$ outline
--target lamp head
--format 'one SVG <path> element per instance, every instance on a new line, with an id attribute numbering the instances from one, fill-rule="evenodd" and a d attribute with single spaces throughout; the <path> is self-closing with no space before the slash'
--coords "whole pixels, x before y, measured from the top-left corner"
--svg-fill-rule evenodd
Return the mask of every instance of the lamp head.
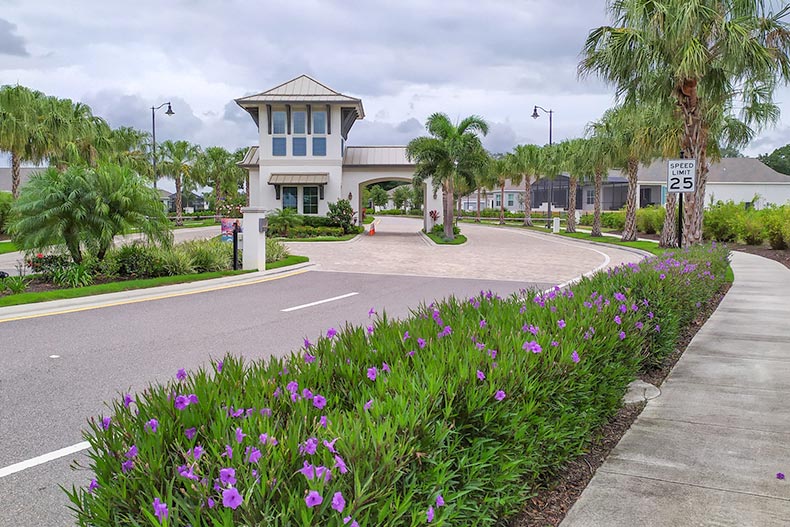
<path id="1" fill-rule="evenodd" d="M 171 105 L 172 104 L 168 103 L 167 109 L 165 113 L 166 115 L 171 116 L 169 115 L 174 115 L 174 113 L 172 110 Z"/>
<path id="2" fill-rule="evenodd" d="M 537 111 L 537 106 L 535 106 L 533 111 L 532 118 L 535 119 L 539 118 L 538 109 Z"/>

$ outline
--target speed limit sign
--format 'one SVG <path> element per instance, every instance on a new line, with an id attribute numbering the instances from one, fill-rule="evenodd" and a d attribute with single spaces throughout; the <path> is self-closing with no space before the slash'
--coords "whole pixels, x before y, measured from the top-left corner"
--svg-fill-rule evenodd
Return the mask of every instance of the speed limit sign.
<path id="1" fill-rule="evenodd" d="M 694 193 L 696 185 L 696 159 L 676 159 L 668 161 L 667 188 L 668 192 L 673 193 Z"/>

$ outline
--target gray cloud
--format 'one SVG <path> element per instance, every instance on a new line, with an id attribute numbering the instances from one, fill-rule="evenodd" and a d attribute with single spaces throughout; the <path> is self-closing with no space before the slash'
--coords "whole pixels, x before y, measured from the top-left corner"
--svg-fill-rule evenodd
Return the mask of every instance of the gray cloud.
<path id="1" fill-rule="evenodd" d="M 0 17 L 0 54 L 19 56 L 30 56 L 26 48 L 25 41 L 22 37 L 16 34 L 17 26 Z"/>

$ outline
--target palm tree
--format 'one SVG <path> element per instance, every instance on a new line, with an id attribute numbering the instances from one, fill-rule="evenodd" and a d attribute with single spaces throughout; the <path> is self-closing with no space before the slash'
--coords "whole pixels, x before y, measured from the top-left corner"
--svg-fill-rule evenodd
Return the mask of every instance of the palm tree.
<path id="1" fill-rule="evenodd" d="M 46 136 L 41 125 L 42 106 L 45 96 L 41 92 L 33 91 L 23 86 L 7 86 L 0 87 L 0 150 L 10 152 L 12 175 L 12 194 L 15 199 L 19 196 L 20 176 L 21 163 L 25 161 L 40 162 L 45 156 L 47 148 Z"/>
<path id="2" fill-rule="evenodd" d="M 216 218 L 219 222 L 219 206 L 222 201 L 223 193 L 236 195 L 245 171 L 238 166 L 235 157 L 225 149 L 221 147 L 213 146 L 200 153 L 195 164 L 192 176 L 200 185 L 210 186 L 214 189 Z"/>
<path id="3" fill-rule="evenodd" d="M 506 184 L 512 173 L 514 173 L 514 166 L 511 154 L 492 156 L 488 163 L 488 174 L 485 181 L 487 187 L 492 189 L 495 187 L 500 189 L 500 206 L 499 225 L 505 225 L 505 196 L 504 192 Z"/>
<path id="4" fill-rule="evenodd" d="M 244 185 L 246 197 L 246 206 L 249 207 L 250 205 L 250 175 L 249 170 L 243 169 L 244 179 Z M 233 156 L 234 162 L 238 165 L 244 158 L 248 149 L 246 148 L 240 148 L 234 151 Z"/>
<path id="5" fill-rule="evenodd" d="M 94 116 L 89 106 L 79 102 L 75 103 L 68 99 L 60 99 L 53 97 L 48 97 L 46 105 L 46 118 L 44 126 L 49 137 L 48 154 L 51 163 L 61 168 L 73 163 L 84 163 L 90 166 L 95 166 L 101 152 L 108 152 L 111 148 L 111 130 L 107 124 L 102 118 Z"/>
<path id="6" fill-rule="evenodd" d="M 565 146 L 559 143 L 552 144 L 543 146 L 540 151 L 536 173 L 543 176 L 549 181 L 555 180 L 553 179 L 562 172 L 563 168 L 562 161 L 564 153 L 563 150 Z M 548 199 L 552 200 L 553 196 L 549 194 Z M 549 222 L 552 220 L 549 217 Z"/>
<path id="7" fill-rule="evenodd" d="M 125 166 L 129 166 L 133 171 L 147 179 L 151 179 L 152 167 L 149 150 L 150 146 L 150 135 L 146 132 L 141 131 L 130 127 L 119 127 L 119 128 L 111 130 L 109 140 L 109 149 L 103 154 L 107 159 L 115 163 Z"/>
<path id="8" fill-rule="evenodd" d="M 566 148 L 564 162 L 564 167 L 569 177 L 569 200 L 567 209 L 566 232 L 572 233 L 576 232 L 576 202 L 577 186 L 578 182 L 586 182 L 595 172 L 591 157 L 588 152 L 589 148 L 587 139 L 573 139 L 565 142 Z"/>
<path id="9" fill-rule="evenodd" d="M 610 138 L 607 134 L 607 123 L 600 121 L 588 125 L 588 134 L 592 133 L 587 142 L 586 147 L 586 152 L 593 170 L 594 194 L 594 205 L 593 222 L 591 232 L 591 236 L 596 237 L 602 237 L 601 224 L 601 216 L 602 182 L 612 165 L 612 148 L 610 142 Z"/>
<path id="10" fill-rule="evenodd" d="M 456 125 L 452 124 L 446 114 L 434 113 L 426 120 L 426 128 L 430 135 L 416 138 L 409 142 L 406 150 L 409 160 L 416 161 L 414 184 L 422 184 L 428 177 L 433 180 L 435 190 L 441 187 L 444 194 L 444 237 L 449 240 L 454 239 L 453 226 L 454 188 L 456 178 L 467 180 L 472 186 L 476 172 L 486 159 L 478 134 L 487 135 L 489 125 L 479 116 L 469 116 Z"/>
<path id="11" fill-rule="evenodd" d="M 695 193 L 688 196 L 685 214 L 684 245 L 701 242 L 702 236 L 702 216 L 708 169 L 708 146 L 714 123 L 735 107 L 740 108 L 744 124 L 749 127 L 762 127 L 778 120 L 779 111 L 772 98 L 777 80 L 790 81 L 790 26 L 784 19 L 790 12 L 789 4 L 772 13 L 773 3 L 760 0 L 610 0 L 608 8 L 615 23 L 594 29 L 589 33 L 579 68 L 581 74 L 595 73 L 616 86 L 617 92 L 631 102 L 672 101 L 677 104 L 683 129 L 682 147 L 689 157 L 697 160 L 697 187 Z"/>
<path id="12" fill-rule="evenodd" d="M 195 181 L 192 177 L 192 172 L 193 166 L 200 152 L 199 146 L 193 145 L 186 141 L 176 141 L 166 140 L 161 145 L 161 149 L 163 154 L 162 171 L 174 180 L 176 193 L 176 225 L 179 226 L 183 225 L 183 220 L 182 195 L 184 190 L 190 191 L 194 186 Z"/>
<path id="13" fill-rule="evenodd" d="M 539 166 L 541 147 L 533 144 L 517 145 L 513 152 L 512 163 L 513 161 L 514 172 L 511 177 L 512 183 L 516 186 L 523 181 L 525 185 L 525 192 L 524 205 L 525 209 L 524 226 L 532 226 L 531 211 L 532 206 L 531 201 L 531 187 L 534 179 L 537 175 Z"/>

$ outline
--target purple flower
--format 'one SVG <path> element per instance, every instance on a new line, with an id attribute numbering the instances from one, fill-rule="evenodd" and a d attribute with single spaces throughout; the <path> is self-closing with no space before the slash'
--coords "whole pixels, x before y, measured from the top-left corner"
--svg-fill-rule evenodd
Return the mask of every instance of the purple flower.
<path id="1" fill-rule="evenodd" d="M 324 501 L 320 494 L 317 491 L 313 490 L 306 495 L 305 502 L 308 508 L 311 508 L 315 506 L 319 505 Z"/>
<path id="2" fill-rule="evenodd" d="M 225 452 L 220 456 L 223 457 L 228 457 L 228 459 L 232 459 L 233 455 L 233 450 L 231 446 L 229 445 L 225 445 Z"/>
<path id="3" fill-rule="evenodd" d="M 323 396 L 319 395 L 315 395 L 313 398 L 313 404 L 316 408 L 321 409 L 322 409 L 326 406 L 327 402 L 325 398 Z"/>
<path id="4" fill-rule="evenodd" d="M 334 445 L 338 439 L 339 438 L 336 438 L 331 441 L 323 440 L 323 444 L 331 453 L 336 454 L 337 452 L 335 448 L 334 449 Z"/>
<path id="5" fill-rule="evenodd" d="M 412 350 L 407 353 L 407 356 L 412 357 L 414 356 L 416 352 L 415 350 Z"/>
<path id="6" fill-rule="evenodd" d="M 487 323 L 485 319 L 483 319 L 479 321 L 479 326 L 481 329 L 486 327 Z"/>
<path id="7" fill-rule="evenodd" d="M 227 489 L 223 490 L 222 494 L 223 498 L 223 506 L 227 508 L 236 509 L 243 503 L 243 499 L 236 488 L 231 487 Z"/>
<path id="8" fill-rule="evenodd" d="M 559 346 L 559 342 L 557 341 L 552 341 L 551 344 L 552 347 L 557 347 Z"/>
<path id="9" fill-rule="evenodd" d="M 373 403 L 373 399 L 369 399 L 364 405 L 364 410 L 366 411 L 370 409 L 372 407 Z"/>
<path id="10" fill-rule="evenodd" d="M 95 478 L 90 481 L 88 488 L 88 493 L 93 493 L 93 491 L 99 487 L 99 485 L 96 479 Z"/>
<path id="11" fill-rule="evenodd" d="M 220 481 L 225 485 L 233 485 L 236 483 L 235 472 L 235 468 L 221 468 L 220 471 Z"/>
<path id="12" fill-rule="evenodd" d="M 187 438 L 187 439 L 191 440 L 195 437 L 196 433 L 196 428 L 192 427 L 193 428 L 185 429 L 184 433 Z"/>
<path id="13" fill-rule="evenodd" d="M 435 516 L 433 506 L 429 506 L 426 513 L 427 520 L 428 524 L 432 522 Z"/>
<path id="14" fill-rule="evenodd" d="M 159 424 L 157 419 L 153 418 L 147 422 L 145 426 L 153 433 L 157 432 L 158 424 Z"/>
<path id="15" fill-rule="evenodd" d="M 623 322 L 622 321 L 619 315 L 618 315 L 614 317 L 614 321 L 619 325 Z"/>
<path id="16" fill-rule="evenodd" d="M 186 396 L 182 395 L 180 395 L 175 398 L 174 407 L 179 410 L 184 410 L 190 403 L 189 404 L 189 400 Z"/>
<path id="17" fill-rule="evenodd" d="M 262 455 L 260 451 L 256 448 L 252 447 L 250 451 L 248 458 L 248 462 L 253 464 L 258 462 L 260 459 Z"/>
<path id="18" fill-rule="evenodd" d="M 621 302 L 625 301 L 626 297 L 621 292 L 620 294 L 619 292 L 614 294 L 614 298 L 618 301 Z"/>
<path id="19" fill-rule="evenodd" d="M 438 337 L 441 338 L 448 336 L 452 333 L 452 328 L 448 325 L 444 327 L 442 331 L 438 333 Z"/>
<path id="20" fill-rule="evenodd" d="M 334 328 L 329 328 L 327 331 L 326 336 L 327 338 L 332 339 L 337 335 L 337 330 Z"/>
<path id="21" fill-rule="evenodd" d="M 574 363 L 578 363 L 580 360 L 579 356 L 577 352 L 578 351 L 573 351 L 572 355 L 571 356 L 572 360 Z"/>
<path id="22" fill-rule="evenodd" d="M 305 353 L 304 355 L 304 359 L 305 363 L 310 364 L 311 364 L 315 361 L 316 357 L 315 356 L 308 353 Z"/>
<path id="23" fill-rule="evenodd" d="M 660 330 L 660 325 L 656 325 L 654 329 L 656 332 L 660 332 L 661 328 Z"/>
<path id="24" fill-rule="evenodd" d="M 212 508 L 216 505 L 215 504 L 214 500 L 210 497 L 209 496 L 206 503 L 209 508 L 210 509 L 214 509 Z"/>
<path id="25" fill-rule="evenodd" d="M 198 404 L 199 400 L 196 394 L 190 394 L 187 396 L 189 403 L 190 404 Z"/>
<path id="26" fill-rule="evenodd" d="M 482 381 L 483 380 L 485 379 L 485 374 L 481 370 L 477 370 L 476 373 L 477 378 Z"/>
<path id="27" fill-rule="evenodd" d="M 502 401 L 506 396 L 506 393 L 503 391 L 502 390 L 498 390 L 495 394 L 494 398 L 498 401 Z"/>
<path id="28" fill-rule="evenodd" d="M 110 428 L 111 422 L 111 418 L 109 417 L 103 417 L 102 422 L 102 428 L 106 431 Z"/>
<path id="29" fill-rule="evenodd" d="M 371 307 L 368 313 L 369 318 L 376 314 L 375 308 Z"/>
<path id="30" fill-rule="evenodd" d="M 292 394 L 297 392 L 298 390 L 298 383 L 295 381 L 291 381 L 286 385 L 286 389 Z"/>
<path id="31" fill-rule="evenodd" d="M 196 445 L 191 451 L 193 456 L 195 460 L 199 460 L 202 455 L 203 451 L 203 449 L 200 445 Z"/>
<path id="32" fill-rule="evenodd" d="M 305 349 L 309 349 L 312 347 L 312 343 L 310 342 L 308 338 L 305 337 L 304 340 L 304 347 Z"/>
<path id="33" fill-rule="evenodd" d="M 438 494 L 436 500 L 436 505 L 437 507 L 441 507 L 445 505 L 445 502 L 441 494 Z"/>
<path id="34" fill-rule="evenodd" d="M 154 499 L 153 504 L 154 514 L 157 518 L 161 524 L 168 516 L 168 509 L 166 504 L 160 501 L 158 497 Z"/>
<path id="35" fill-rule="evenodd" d="M 667 276 L 663 273 L 661 273 L 659 277 L 661 279 L 659 280 L 664 280 L 666 277 Z"/>
<path id="36" fill-rule="evenodd" d="M 403 341 L 408 340 L 410 337 L 409 331 L 405 331 L 403 337 Z"/>
<path id="37" fill-rule="evenodd" d="M 640 330 L 643 328 L 643 323 L 641 321 L 637 321 L 635 324 L 635 327 Z"/>
<path id="38" fill-rule="evenodd" d="M 653 319 L 654 317 L 654 313 L 652 312 L 648 312 L 648 315 L 647 315 L 649 319 Z"/>
<path id="39" fill-rule="evenodd" d="M 315 467 L 311 464 L 306 461 L 303 461 L 303 468 L 298 471 L 304 475 L 307 480 L 312 480 L 315 476 Z"/>
<path id="40" fill-rule="evenodd" d="M 620 340 L 624 340 L 626 337 L 626 335 L 624 331 L 621 331 L 619 334 L 619 338 Z"/>
<path id="41" fill-rule="evenodd" d="M 785 478 L 785 474 L 781 472 L 779 472 L 776 474 L 776 478 L 780 480 L 784 480 Z"/>
<path id="42" fill-rule="evenodd" d="M 300 455 L 315 455 L 318 445 L 318 439 L 314 437 L 311 437 L 299 446 L 299 451 Z"/>
<path id="43" fill-rule="evenodd" d="M 628 308 L 625 304 L 621 304 L 618 309 L 622 313 L 626 313 L 628 312 Z"/>
<path id="44" fill-rule="evenodd" d="M 246 434 L 244 434 L 241 427 L 237 427 L 235 431 L 235 436 L 237 443 L 242 443 L 244 438 L 245 436 L 246 438 Z"/>
<path id="45" fill-rule="evenodd" d="M 122 468 L 122 472 L 125 473 L 129 471 L 133 468 L 134 464 L 132 460 L 131 459 L 122 463 L 121 468 Z"/>
<path id="46" fill-rule="evenodd" d="M 497 353 L 498 353 L 497 350 L 493 349 L 490 349 L 488 352 L 492 359 L 496 359 Z"/>
<path id="47" fill-rule="evenodd" d="M 221 373 L 223 369 L 224 362 L 223 361 L 219 361 L 216 366 L 216 371 L 219 373 Z"/>
<path id="48" fill-rule="evenodd" d="M 382 365 L 382 371 L 385 372 L 389 372 L 391 371 L 389 365 L 385 362 L 383 362 Z"/>
<path id="49" fill-rule="evenodd" d="M 185 379 L 186 379 L 187 375 L 185 370 L 186 369 L 182 368 L 178 370 L 176 376 L 177 380 L 182 381 Z"/>
<path id="50" fill-rule="evenodd" d="M 342 492 L 337 492 L 332 496 L 331 508 L 335 510 L 339 513 L 343 512 L 346 503 L 343 497 Z"/>
<path id="51" fill-rule="evenodd" d="M 422 349 L 426 346 L 426 342 L 424 339 L 420 338 L 418 338 L 417 341 L 419 348 Z"/>
<path id="52" fill-rule="evenodd" d="M 367 371 L 367 376 L 371 381 L 375 381 L 377 377 L 377 371 L 378 371 L 376 367 L 369 367 Z"/>
<path id="53" fill-rule="evenodd" d="M 558 321 L 558 327 L 561 329 L 565 327 L 566 327 L 566 321 L 565 323 L 564 319 L 561 319 L 559 320 Z"/>
<path id="54" fill-rule="evenodd" d="M 334 455 L 335 463 L 333 467 L 334 468 L 338 468 L 338 469 L 341 474 L 345 474 L 349 471 L 348 470 L 347 466 L 343 459 L 343 458 L 338 455 Z"/>
<path id="55" fill-rule="evenodd" d="M 326 415 L 322 415 L 319 420 L 319 424 L 324 428 L 327 428 L 328 422 L 327 416 Z"/>
<path id="56" fill-rule="evenodd" d="M 130 394 L 125 394 L 124 399 L 124 406 L 128 408 L 131 403 L 135 401 L 134 400 Z"/>
<path id="57" fill-rule="evenodd" d="M 528 341 L 524 343 L 522 347 L 524 350 L 528 350 L 532 352 L 533 353 L 540 353 L 542 352 L 542 348 L 537 342 L 533 340 L 534 341 Z"/>
<path id="58" fill-rule="evenodd" d="M 182 465 L 178 467 L 179 475 L 187 479 L 198 481 L 199 477 L 194 474 L 192 466 Z"/>
<path id="59" fill-rule="evenodd" d="M 330 469 L 324 466 L 316 466 L 315 469 L 315 474 L 317 479 L 323 478 L 326 483 L 331 479 L 332 475 Z"/>
<path id="60" fill-rule="evenodd" d="M 136 445 L 132 445 L 129 449 L 125 454 L 125 455 L 128 459 L 132 459 L 138 455 L 138 449 Z"/>
<path id="61" fill-rule="evenodd" d="M 367 332 L 369 336 L 374 334 L 374 328 L 371 324 L 371 326 L 367 326 Z"/>

